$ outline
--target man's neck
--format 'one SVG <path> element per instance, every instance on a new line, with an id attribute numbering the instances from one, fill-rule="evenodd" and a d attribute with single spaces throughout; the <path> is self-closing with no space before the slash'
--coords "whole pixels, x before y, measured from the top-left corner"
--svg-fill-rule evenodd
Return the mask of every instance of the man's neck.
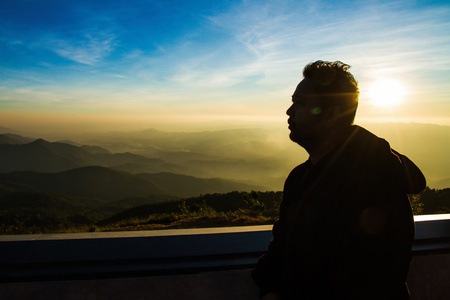
<path id="1" fill-rule="evenodd" d="M 335 145 L 333 144 L 326 144 L 328 145 L 324 145 L 317 148 L 313 151 L 310 152 L 310 154 L 309 158 L 312 164 L 314 165 L 318 163 L 318 162 L 335 148 Z"/>
<path id="2" fill-rule="evenodd" d="M 323 138 L 316 140 L 313 146 L 308 149 L 306 149 L 310 156 L 309 159 L 313 165 L 317 164 L 321 159 L 334 150 L 337 146 L 341 145 L 343 141 L 347 138 L 348 132 L 347 128 L 341 129 L 337 129 L 332 130 L 326 135 L 323 136 Z"/>

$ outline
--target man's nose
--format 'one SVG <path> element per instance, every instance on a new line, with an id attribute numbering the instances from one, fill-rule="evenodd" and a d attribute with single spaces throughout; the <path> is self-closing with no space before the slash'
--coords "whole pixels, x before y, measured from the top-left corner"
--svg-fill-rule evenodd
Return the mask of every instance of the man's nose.
<path id="1" fill-rule="evenodd" d="M 290 115 L 292 110 L 292 106 L 294 105 L 292 105 L 287 109 L 286 113 L 289 117 Z"/>

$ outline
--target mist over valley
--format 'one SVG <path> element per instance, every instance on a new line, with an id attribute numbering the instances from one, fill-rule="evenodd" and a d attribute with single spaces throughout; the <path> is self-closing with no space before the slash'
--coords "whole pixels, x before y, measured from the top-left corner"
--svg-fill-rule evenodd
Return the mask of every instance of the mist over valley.
<path id="1" fill-rule="evenodd" d="M 122 132 L 88 133 L 68 135 L 57 134 L 38 137 L 9 134 L 7 128 L 0 128 L 0 173 L 16 171 L 59 172 L 86 166 L 101 166 L 133 174 L 166 172 L 204 178 L 221 178 L 243 183 L 259 186 L 266 190 L 282 190 L 285 178 L 292 168 L 307 159 L 307 153 L 300 147 L 289 140 L 287 129 L 236 129 L 194 132 L 167 132 L 151 129 L 142 131 Z M 450 126 L 410 123 L 370 123 L 362 126 L 390 142 L 391 147 L 411 158 L 423 171 L 431 188 L 444 188 L 450 186 L 450 138 Z"/>
<path id="2" fill-rule="evenodd" d="M 0 127 L 0 216 L 2 220 L 0 230 L 5 234 L 64 232 L 72 230 L 90 231 L 101 225 L 104 230 L 136 230 L 160 228 L 177 228 L 185 226 L 219 226 L 259 224 L 272 224 L 277 215 L 277 211 L 285 178 L 294 167 L 307 159 L 308 155 L 303 149 L 289 140 L 287 129 L 237 129 L 195 132 L 167 132 L 151 129 L 142 131 L 72 134 L 36 135 Z M 410 199 L 416 213 L 448 213 L 450 209 L 447 198 L 450 185 L 450 139 L 450 127 L 426 124 L 366 124 L 366 128 L 389 141 L 393 148 L 411 158 L 423 171 L 427 179 L 428 188 L 420 197 Z M 424 197 L 430 200 L 422 205 L 418 201 Z"/>

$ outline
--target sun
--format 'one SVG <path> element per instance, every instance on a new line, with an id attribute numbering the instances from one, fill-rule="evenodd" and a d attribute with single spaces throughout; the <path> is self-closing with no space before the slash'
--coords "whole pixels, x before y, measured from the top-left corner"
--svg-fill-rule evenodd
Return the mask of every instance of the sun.
<path id="1" fill-rule="evenodd" d="M 402 103 L 406 94 L 406 87 L 400 82 L 396 80 L 387 80 L 379 80 L 374 82 L 370 87 L 368 91 L 368 96 L 372 104 L 376 106 L 383 107 L 393 107 L 398 105 Z"/>

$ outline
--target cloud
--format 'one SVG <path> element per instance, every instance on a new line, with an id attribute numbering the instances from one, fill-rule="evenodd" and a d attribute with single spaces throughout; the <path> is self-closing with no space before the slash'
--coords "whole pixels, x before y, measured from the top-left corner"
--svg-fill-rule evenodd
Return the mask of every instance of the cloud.
<path id="1" fill-rule="evenodd" d="M 449 7 L 416 7 L 402 3 L 354 5 L 352 10 L 344 9 L 346 5 L 329 8 L 325 5 L 306 2 L 293 3 L 285 2 L 266 2 L 262 5 L 256 2 L 248 1 L 223 14 L 209 17 L 210 22 L 233 37 L 253 58 L 239 67 L 244 68 L 251 65 L 265 75 L 261 83 L 265 84 L 275 81 L 279 83 L 291 76 L 293 68 L 301 68 L 304 64 L 317 59 L 339 59 L 356 66 L 360 65 L 366 68 L 390 67 L 410 71 L 406 67 L 416 64 L 417 68 L 425 68 L 428 63 L 435 70 L 450 69 L 448 50 L 450 46 L 450 39 L 447 34 L 450 29 L 450 24 L 447 17 L 449 12 Z"/>
<path id="2" fill-rule="evenodd" d="M 115 37 L 111 34 L 102 33 L 98 34 L 90 34 L 86 34 L 82 40 L 71 40 L 73 41 L 55 39 L 49 42 L 50 46 L 58 55 L 81 64 L 93 65 L 102 60 L 114 50 L 115 42 Z"/>
<path id="3" fill-rule="evenodd" d="M 65 96 L 57 92 L 51 91 L 44 91 L 36 89 L 30 88 L 18 88 L 14 89 L 8 88 L 2 88 L 2 93 L 0 97 L 0 101 L 2 104 L 4 109 L 19 109 L 24 111 L 43 108 L 47 109 L 51 108 L 52 110 L 57 105 L 63 104 Z"/>
<path id="4" fill-rule="evenodd" d="M 406 83 L 429 93 L 430 98 L 438 96 L 442 98 L 449 94 L 445 84 L 450 68 L 449 5 L 438 6 L 418 3 L 374 1 L 349 2 L 272 0 L 262 1 L 247 0 L 235 2 L 217 9 L 205 11 L 191 10 L 189 19 L 175 18 L 177 12 L 170 8 L 157 16 L 167 16 L 167 20 L 153 19 L 139 7 L 126 6 L 127 17 L 123 18 L 123 8 L 120 4 L 112 9 L 105 4 L 105 9 L 80 10 L 79 18 L 66 23 L 64 27 L 53 26 L 37 31 L 27 39 L 19 34 L 11 36 L 9 46 L 17 53 L 23 54 L 17 62 L 30 64 L 31 68 L 0 69 L 5 79 L 0 80 L 4 86 L 29 88 L 38 91 L 52 91 L 54 95 L 37 94 L 35 102 L 47 103 L 47 98 L 63 101 L 57 107 L 66 107 L 106 111 L 110 105 L 120 113 L 132 109 L 154 108 L 168 107 L 168 112 L 178 107 L 202 110 L 201 106 L 228 107 L 234 111 L 236 107 L 273 109 L 277 105 L 284 108 L 301 76 L 301 70 L 306 63 L 319 59 L 332 60 L 338 59 L 350 64 L 362 87 L 378 76 L 392 75 L 415 80 Z M 13 93 L 21 99 L 31 99 L 32 93 Z M 61 63 L 54 53 L 77 64 Z M 52 50 L 51 55 L 41 49 Z"/>

